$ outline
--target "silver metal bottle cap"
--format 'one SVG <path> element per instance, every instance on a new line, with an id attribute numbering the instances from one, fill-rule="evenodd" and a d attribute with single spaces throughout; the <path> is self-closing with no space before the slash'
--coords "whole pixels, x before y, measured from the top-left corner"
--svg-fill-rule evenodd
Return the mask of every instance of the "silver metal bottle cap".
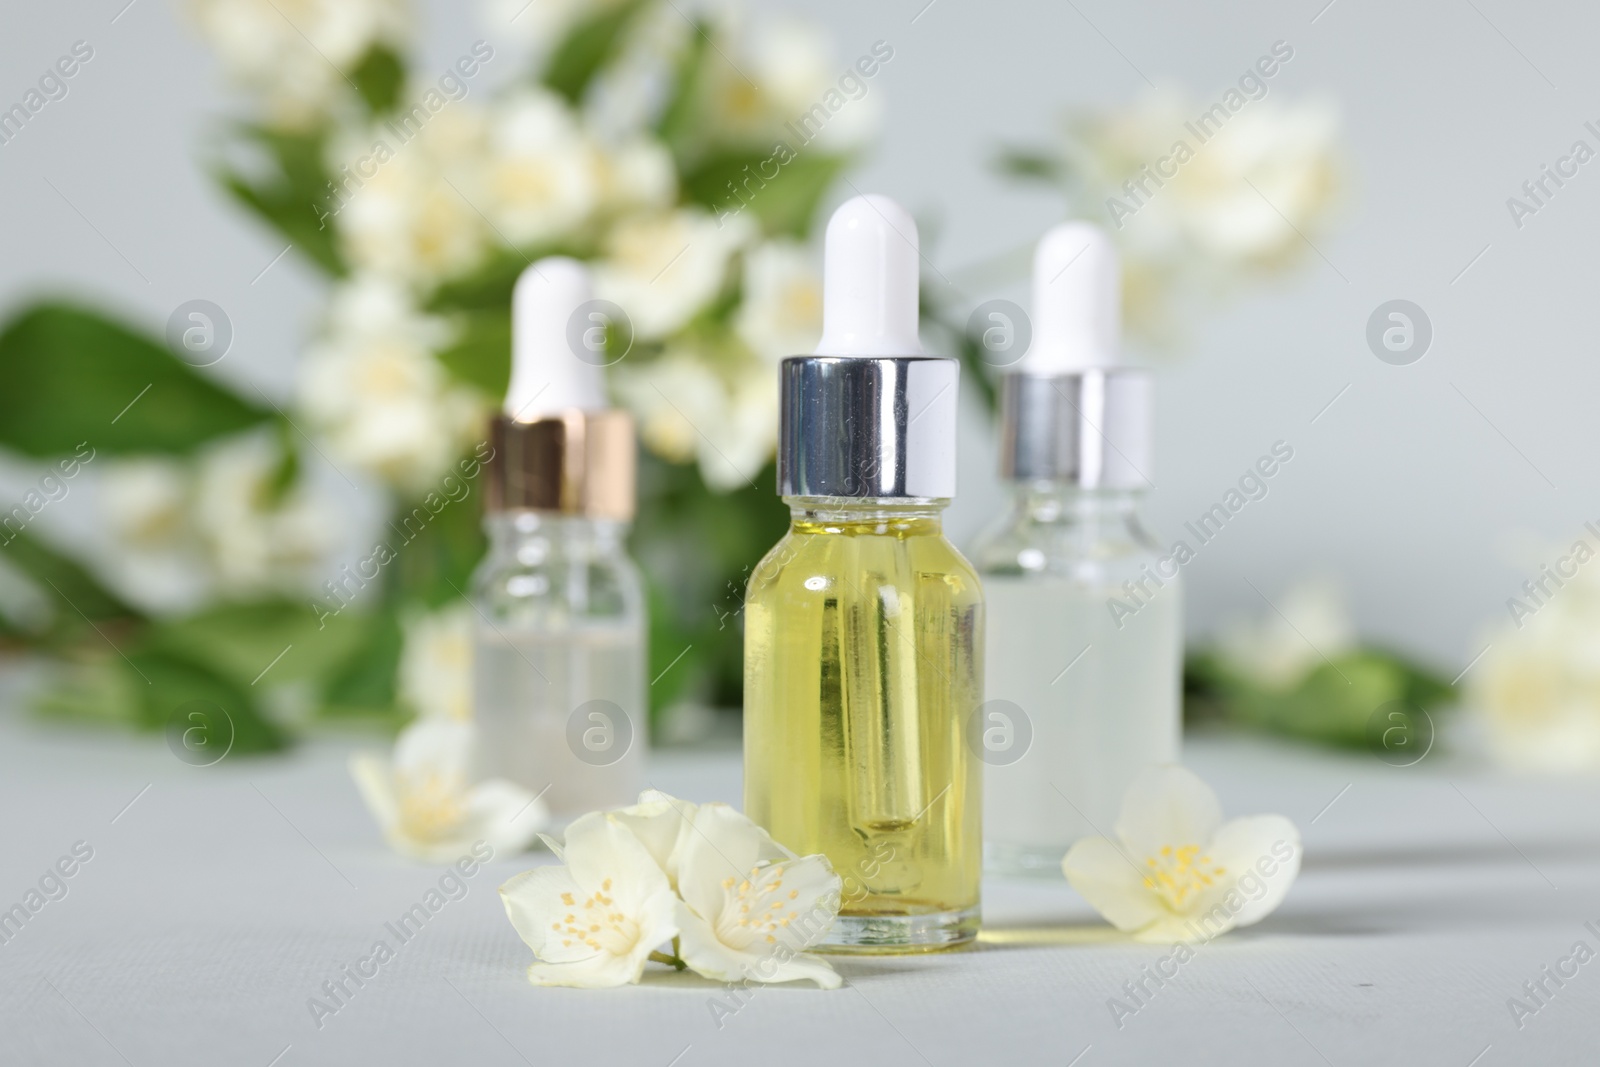
<path id="1" fill-rule="evenodd" d="M 1010 373 L 1002 379 L 1001 476 L 1012 481 L 1059 481 L 1086 488 L 1147 489 L 1151 464 L 1151 383 L 1147 373 L 1128 369 L 1091 369 L 1061 374 Z"/>
<path id="2" fill-rule="evenodd" d="M 952 359 L 928 356 L 796 356 L 784 360 L 781 369 L 780 427 L 777 466 L 779 496 L 877 498 L 949 498 L 955 496 L 958 363 Z"/>

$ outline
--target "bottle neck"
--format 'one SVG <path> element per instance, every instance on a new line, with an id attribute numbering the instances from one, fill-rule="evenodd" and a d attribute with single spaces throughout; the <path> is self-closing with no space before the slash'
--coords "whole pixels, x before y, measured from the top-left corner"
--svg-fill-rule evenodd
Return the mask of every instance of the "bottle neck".
<path id="1" fill-rule="evenodd" d="M 1133 489 L 1087 488 L 1067 481 L 1012 482 L 1013 504 L 1013 520 L 1045 524 L 1066 524 L 1090 526 L 1137 523 L 1137 510 L 1142 498 L 1142 491 Z"/>
<path id="2" fill-rule="evenodd" d="M 870 533 L 900 535 L 942 533 L 942 513 L 949 504 L 949 498 L 871 498 L 790 496 L 783 498 L 791 510 L 791 529 L 808 533 Z"/>
<path id="3" fill-rule="evenodd" d="M 492 512 L 485 517 L 485 528 L 489 537 L 491 554 L 502 557 L 515 556 L 527 563 L 535 563 L 553 552 L 567 553 L 584 552 L 600 555 L 621 551 L 627 531 L 627 523 L 548 511 L 517 509 Z"/>

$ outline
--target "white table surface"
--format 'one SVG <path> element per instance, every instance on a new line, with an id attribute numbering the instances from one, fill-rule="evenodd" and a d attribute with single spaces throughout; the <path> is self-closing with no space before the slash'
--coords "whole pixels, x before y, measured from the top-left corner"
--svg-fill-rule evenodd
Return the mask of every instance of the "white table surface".
<path id="1" fill-rule="evenodd" d="M 318 1030 L 306 1002 L 438 881 L 439 870 L 402 861 L 384 848 L 344 769 L 349 746 L 320 742 L 285 758 L 186 767 L 158 739 L 50 731 L 8 712 L 0 716 L 0 908 L 9 908 L 78 840 L 95 854 L 0 952 L 0 1064 L 291 1067 L 308 1064 L 822 1064 L 1436 1064 L 1448 1067 L 1600 1063 L 1600 960 L 1590 961 L 1518 1030 L 1506 1001 L 1581 940 L 1600 951 L 1584 920 L 1600 925 L 1600 782 L 1514 780 L 1435 755 L 1412 768 L 1247 739 L 1190 739 L 1187 762 L 1217 787 L 1229 815 L 1280 811 L 1300 824 L 1306 843 L 1305 869 L 1283 907 L 1265 922 L 1207 945 L 1119 1029 L 1106 1002 L 1167 950 L 1120 940 L 1062 883 L 988 880 L 985 887 L 986 934 L 976 949 L 924 958 L 839 961 L 845 989 L 763 988 L 719 1025 L 710 1005 L 722 987 L 685 975 L 651 974 L 641 987 L 610 991 L 536 989 L 523 978 L 529 954 L 506 921 L 494 887 L 544 855 L 492 863 Z M 653 784 L 693 800 L 738 799 L 736 753 L 667 753 L 653 761 Z"/>

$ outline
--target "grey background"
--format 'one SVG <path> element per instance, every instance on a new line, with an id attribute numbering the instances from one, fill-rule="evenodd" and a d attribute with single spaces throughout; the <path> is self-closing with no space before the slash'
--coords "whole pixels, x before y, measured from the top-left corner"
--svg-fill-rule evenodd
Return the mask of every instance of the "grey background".
<path id="1" fill-rule="evenodd" d="M 909 2 L 864 4 L 827 0 L 804 7 L 836 35 L 841 63 L 883 38 L 896 55 L 872 85 L 887 106 L 885 132 L 850 179 L 861 189 L 891 193 L 940 230 L 923 241 L 938 271 L 958 281 L 972 264 L 1028 243 L 1062 215 L 1058 197 L 998 179 L 989 163 L 1001 143 L 1045 141 L 1062 106 L 1125 101 L 1152 79 L 1213 95 L 1280 38 L 1297 53 L 1271 84 L 1275 97 L 1332 94 L 1344 114 L 1349 188 L 1338 225 L 1296 273 L 1201 318 L 1159 382 L 1157 487 L 1148 514 L 1164 541 L 1212 503 L 1278 438 L 1293 444 L 1296 458 L 1187 570 L 1190 632 L 1207 631 L 1232 613 L 1264 610 L 1247 579 L 1275 598 L 1290 579 L 1316 569 L 1343 576 L 1363 633 L 1433 657 L 1449 676 L 1467 664 L 1541 555 L 1525 546 L 1573 541 L 1594 513 L 1592 397 L 1600 383 L 1590 313 L 1596 271 L 1589 240 L 1600 204 L 1600 161 L 1589 165 L 1518 231 L 1504 202 L 1600 116 L 1591 51 L 1600 16 L 1578 3 L 1519 5 L 1504 1 L 1183 4 Z M 203 172 L 208 132 L 229 113 L 218 69 L 175 5 L 157 0 L 77 0 L 51 5 L 8 3 L 0 25 L 0 102 L 9 107 L 74 40 L 89 40 L 96 57 L 0 156 L 0 313 L 44 292 L 68 291 L 158 329 L 178 303 L 201 296 L 227 308 L 237 332 L 233 352 L 211 372 L 281 397 L 323 297 L 319 279 L 291 254 L 265 272 L 283 244 L 226 203 Z M 951 513 L 952 532 L 965 541 L 1001 506 L 991 433 L 973 413 L 962 441 L 961 495 Z M 1433 348 L 1412 367 L 1381 364 L 1365 346 L 1365 322 L 1376 305 L 1398 297 L 1418 302 L 1434 323 Z M 475 4 L 426 3 L 428 60 L 443 63 L 484 32 Z M 82 495 L 39 520 L 84 542 L 93 540 Z M 1024 299 L 1020 287 L 966 292 L 968 306 L 995 294 Z M 27 475 L 8 467 L 4 488 Z"/>

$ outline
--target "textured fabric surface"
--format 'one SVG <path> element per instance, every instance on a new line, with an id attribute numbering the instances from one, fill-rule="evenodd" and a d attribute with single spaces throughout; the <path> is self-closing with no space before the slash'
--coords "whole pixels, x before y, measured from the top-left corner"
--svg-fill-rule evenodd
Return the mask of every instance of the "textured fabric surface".
<path id="1" fill-rule="evenodd" d="M 493 862 L 404 943 L 388 927 L 437 884 L 441 871 L 390 855 L 361 806 L 345 768 L 349 747 L 323 742 L 285 759 L 184 766 L 157 740 L 49 732 L 9 714 L 0 719 L 0 802 L 7 817 L 0 859 L 0 909 L 17 903 L 80 842 L 93 853 L 0 949 L 0 1064 L 136 1065 L 543 1064 L 1105 1064 L 1594 1064 L 1600 1017 L 1600 959 L 1555 984 L 1548 978 L 1581 940 L 1600 952 L 1600 881 L 1600 787 L 1593 780 L 1513 781 L 1436 755 L 1411 768 L 1246 740 L 1192 739 L 1185 757 L 1218 790 L 1229 815 L 1276 811 L 1296 820 L 1307 842 L 1305 869 L 1284 906 L 1263 923 L 1205 946 L 1159 986 L 1143 975 L 1170 950 L 1117 937 L 1062 882 L 987 881 L 985 936 L 974 950 L 923 958 L 838 961 L 845 989 L 769 988 L 739 997 L 693 976 L 652 973 L 641 987 L 603 992 L 531 988 L 522 975 L 530 956 L 506 920 L 494 890 L 510 874 L 548 858 L 542 853 Z M 738 799 L 738 754 L 664 754 L 652 762 L 652 784 L 695 800 Z M 383 938 L 396 952 L 332 1014 L 316 1020 L 307 1002 Z M 1539 1009 L 1516 1023 L 1507 1005 L 1513 996 Z M 1522 983 L 1544 981 L 1541 1006 Z M 1116 1019 L 1112 997 L 1137 1010 Z M 1137 1006 L 1123 986 L 1144 981 Z"/>

